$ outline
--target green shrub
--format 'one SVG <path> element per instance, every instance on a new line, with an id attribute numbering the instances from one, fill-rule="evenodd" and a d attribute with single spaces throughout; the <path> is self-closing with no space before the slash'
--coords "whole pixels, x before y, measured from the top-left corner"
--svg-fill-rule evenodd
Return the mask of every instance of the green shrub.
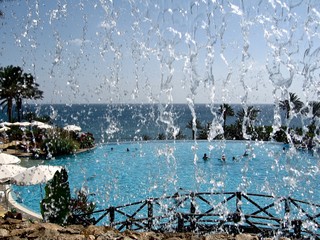
<path id="1" fill-rule="evenodd" d="M 80 148 L 82 149 L 86 148 L 90 148 L 94 147 L 95 143 L 95 141 L 93 135 L 94 134 L 87 132 L 89 133 L 81 133 L 81 134 L 77 139 L 77 140 L 79 143 Z"/>
<path id="2" fill-rule="evenodd" d="M 92 212 L 94 211 L 96 206 L 95 203 L 89 201 L 89 195 L 85 192 L 81 190 L 76 191 L 76 197 L 71 199 L 70 204 L 70 215 L 68 219 L 68 224 L 76 224 L 87 225 L 94 224 L 95 220 L 92 216 Z"/>
<path id="3" fill-rule="evenodd" d="M 45 198 L 41 202 L 40 206 L 42 215 L 44 220 L 49 222 L 58 224 L 63 225 L 67 223 L 67 218 L 69 217 L 70 207 L 70 200 L 71 198 L 67 172 L 64 168 L 60 171 L 57 171 L 54 176 L 52 180 L 48 182 L 45 188 Z"/>
<path id="4" fill-rule="evenodd" d="M 70 138 L 64 138 L 61 136 L 59 136 L 51 139 L 47 139 L 43 142 L 41 147 L 47 154 L 51 154 L 53 156 L 57 156 L 62 155 L 71 154 L 75 152 L 79 149 L 79 143 L 76 141 Z"/>
<path id="5" fill-rule="evenodd" d="M 92 217 L 92 213 L 95 209 L 96 205 L 92 202 L 89 201 L 89 195 L 84 192 L 80 190 L 76 192 L 76 197 L 72 198 L 70 193 L 70 189 L 68 179 L 68 175 L 66 170 L 62 169 L 61 171 L 57 171 L 54 176 L 52 180 L 48 182 L 45 188 L 45 198 L 41 201 L 40 206 L 41 212 L 43 219 L 47 222 L 53 223 L 61 225 L 77 224 L 86 225 L 93 224 L 96 220 Z"/>

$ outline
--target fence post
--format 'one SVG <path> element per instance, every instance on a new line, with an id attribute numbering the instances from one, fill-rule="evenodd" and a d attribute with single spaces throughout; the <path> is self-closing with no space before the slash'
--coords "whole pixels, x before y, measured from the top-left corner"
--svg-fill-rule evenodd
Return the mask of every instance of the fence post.
<path id="1" fill-rule="evenodd" d="M 294 232 L 294 236 L 299 239 L 301 238 L 301 231 L 302 221 L 298 219 L 296 220 L 292 220 L 292 223 L 291 221 L 293 228 Z"/>
<path id="2" fill-rule="evenodd" d="M 284 205 L 285 203 L 284 209 L 285 213 L 284 211 L 284 217 L 283 221 L 282 226 L 283 231 L 287 232 L 289 228 L 289 225 L 290 221 L 289 223 L 290 211 L 290 202 L 288 198 L 286 197 L 284 200 Z"/>
<path id="3" fill-rule="evenodd" d="M 110 226 L 114 226 L 113 225 L 115 218 L 115 208 L 114 207 L 110 207 L 109 210 L 110 214 L 109 212 L 110 224 Z"/>
<path id="4" fill-rule="evenodd" d="M 126 229 L 131 230 L 132 228 L 132 220 L 130 219 L 126 219 Z"/>
<path id="5" fill-rule="evenodd" d="M 148 216 L 148 230 L 151 230 L 152 229 L 153 221 L 153 204 L 151 199 L 149 199 L 147 200 Z"/>
<path id="6" fill-rule="evenodd" d="M 194 214 L 196 213 L 195 198 L 195 193 L 193 192 L 191 192 L 190 197 L 191 197 L 190 204 L 191 204 L 190 207 L 191 218 L 190 219 L 190 230 L 193 231 L 195 230 L 196 226 L 196 220 Z"/>
<path id="7" fill-rule="evenodd" d="M 242 193 L 240 192 L 236 192 L 236 213 L 240 214 L 241 212 L 241 206 L 242 202 L 241 204 Z"/>
<path id="8" fill-rule="evenodd" d="M 182 213 L 177 213 L 178 222 L 177 231 L 179 232 L 183 232 L 184 230 L 184 219 Z"/>
<path id="9" fill-rule="evenodd" d="M 242 197 L 242 193 L 241 192 L 237 192 L 235 193 L 236 197 L 236 210 L 231 216 L 230 214 L 231 219 L 229 220 L 231 220 L 235 223 L 237 223 L 241 221 L 241 211 L 242 213 L 241 205 L 242 205 L 241 201 Z"/>

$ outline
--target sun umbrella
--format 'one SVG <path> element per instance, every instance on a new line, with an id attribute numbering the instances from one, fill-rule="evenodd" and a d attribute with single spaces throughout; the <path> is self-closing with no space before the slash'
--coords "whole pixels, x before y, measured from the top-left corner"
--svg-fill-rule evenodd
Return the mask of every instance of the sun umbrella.
<path id="1" fill-rule="evenodd" d="M 56 171 L 61 171 L 62 167 L 60 166 L 40 165 L 38 166 L 30 167 L 23 172 L 11 178 L 11 183 L 17 185 L 34 185 L 38 184 L 45 183 L 52 179 Z"/>
<path id="2" fill-rule="evenodd" d="M 11 124 L 15 126 L 26 127 L 30 126 L 32 124 L 29 122 L 14 122 L 16 123 Z"/>
<path id="3" fill-rule="evenodd" d="M 11 126 L 13 124 L 9 122 L 3 122 L 1 123 L 0 124 L 2 127 L 5 126 Z"/>
<path id="4" fill-rule="evenodd" d="M 31 126 L 34 126 L 40 129 L 51 129 L 54 127 L 50 125 L 49 124 L 38 121 L 32 121 L 31 124 Z"/>
<path id="5" fill-rule="evenodd" d="M 81 127 L 74 125 L 68 125 L 63 128 L 63 129 L 67 131 L 81 131 Z"/>
<path id="6" fill-rule="evenodd" d="M 36 126 L 40 129 L 51 129 L 54 127 L 48 124 L 43 124 L 41 125 Z"/>
<path id="7" fill-rule="evenodd" d="M 28 168 L 23 167 L 19 165 L 15 165 L 10 164 L 6 165 L 0 165 L 0 182 L 5 182 L 9 180 L 13 177 L 19 174 L 27 169 Z"/>
<path id="8" fill-rule="evenodd" d="M 0 153 L 0 165 L 12 164 L 16 164 L 21 162 L 21 160 L 17 157 L 16 156 L 4 153 Z"/>
<path id="9" fill-rule="evenodd" d="M 0 128 L 0 132 L 5 132 L 9 130 L 10 130 L 10 128 L 5 126 Z"/>

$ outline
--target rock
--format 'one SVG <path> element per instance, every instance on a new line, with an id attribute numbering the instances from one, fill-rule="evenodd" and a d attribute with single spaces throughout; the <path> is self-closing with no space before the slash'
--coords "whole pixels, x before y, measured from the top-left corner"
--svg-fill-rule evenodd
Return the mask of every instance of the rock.
<path id="1" fill-rule="evenodd" d="M 37 231 L 35 228 L 31 227 L 31 228 L 14 229 L 10 232 L 10 236 L 17 236 L 24 237 L 29 235 Z"/>
<path id="2" fill-rule="evenodd" d="M 207 235 L 203 238 L 206 240 L 222 240 L 229 239 L 233 239 L 235 238 L 230 238 L 230 235 L 229 235 L 225 233 L 218 233 L 214 234 Z"/>
<path id="3" fill-rule="evenodd" d="M 259 240 L 258 236 L 248 234 L 230 235 L 223 233 L 198 234 L 189 232 L 185 233 L 173 233 L 168 232 L 164 233 L 150 232 L 140 232 L 128 230 L 121 232 L 111 227 L 103 226 L 97 226 L 91 225 L 87 227 L 79 225 L 72 225 L 64 227 L 50 223 L 35 223 L 25 220 L 20 220 L 7 218 L 6 220 L 0 220 L 0 239 L 13 240 L 19 240 L 23 239 L 34 240 L 98 240 L 171 240 Z M 287 238 L 278 238 L 282 240 L 290 240 Z"/>
<path id="4" fill-rule="evenodd" d="M 1 240 L 2 238 L 10 236 L 10 232 L 6 229 L 1 228 L 0 231 L 0 236 Z"/>
<path id="5" fill-rule="evenodd" d="M 150 239 L 155 240 L 159 240 L 163 239 L 163 235 L 159 233 L 151 232 L 144 232 L 142 233 L 141 234 L 141 238 L 144 240 L 144 239 L 149 240 L 149 239 L 152 240 Z"/>
<path id="6" fill-rule="evenodd" d="M 238 240 L 258 240 L 260 239 L 256 236 L 248 234 L 238 234 L 240 235 L 236 235 L 235 239 Z"/>

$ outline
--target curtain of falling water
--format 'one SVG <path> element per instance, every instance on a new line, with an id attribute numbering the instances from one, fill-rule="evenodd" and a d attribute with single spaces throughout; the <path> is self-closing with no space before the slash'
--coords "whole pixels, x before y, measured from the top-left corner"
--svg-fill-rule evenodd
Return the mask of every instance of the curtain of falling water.
<path id="1" fill-rule="evenodd" d="M 173 103 L 184 103 L 188 105 L 193 126 L 193 131 L 197 132 L 196 124 L 198 118 L 195 107 L 198 101 L 205 102 L 212 116 L 208 138 L 209 142 L 208 152 L 212 150 L 210 143 L 216 136 L 223 133 L 223 116 L 218 113 L 216 104 L 237 102 L 241 103 L 246 113 L 250 104 L 256 101 L 264 102 L 259 97 L 268 91 L 272 93 L 263 99 L 274 102 L 274 112 L 273 133 L 280 129 L 282 125 L 289 126 L 293 117 L 298 116 L 305 127 L 310 120 L 315 120 L 315 139 L 319 139 L 319 119 L 312 114 L 313 108 L 307 104 L 319 99 L 319 36 L 320 8 L 318 0 L 272 1 L 222 1 L 129 1 L 80 1 L 76 4 L 70 1 L 59 1 L 52 3 L 14 1 L 2 3 L 7 4 L 26 6 L 25 10 L 15 14 L 7 14 L 16 19 L 16 27 L 3 42 L 12 41 L 20 52 L 23 67 L 33 72 L 35 76 L 39 76 L 40 85 L 46 85 L 49 102 L 56 103 L 94 102 L 111 104 L 124 103 L 124 105 L 110 105 L 104 112 L 105 124 L 101 124 L 100 129 L 102 142 L 109 142 L 115 134 L 125 131 L 118 120 L 128 103 L 151 103 L 157 106 L 151 110 L 148 117 L 144 116 L 141 108 L 132 114 L 131 119 L 137 125 L 132 140 L 142 140 L 139 134 L 149 118 L 164 129 L 166 137 L 176 137 L 181 127 L 177 125 L 177 116 L 173 109 Z M 307 115 L 293 112 L 288 119 L 281 119 L 279 102 L 288 98 L 289 92 L 301 91 L 306 103 Z M 176 176 L 175 145 L 169 145 L 164 149 L 159 149 L 158 156 L 165 156 L 168 172 L 166 178 L 169 185 L 174 185 Z M 252 158 L 248 158 L 239 189 L 245 190 L 250 182 L 246 178 Z M 246 132 L 247 126 L 253 126 L 254 122 L 246 114 L 242 125 L 243 138 L 251 138 L 250 134 Z M 219 189 L 225 177 L 223 173 L 212 180 L 212 191 Z M 195 169 L 202 154 L 198 152 L 196 140 L 192 148 Z M 199 185 L 204 181 L 203 173 L 198 169 L 195 177 Z M 292 178 L 296 177 L 293 164 L 288 156 L 288 169 L 292 169 Z M 274 153 L 274 171 L 279 171 L 278 158 Z M 52 108 L 51 118 L 55 119 L 57 115 L 56 109 Z M 5 47 L 1 47 L 1 55 L 7 55 Z M 221 139 L 221 150 L 225 147 L 224 139 Z M 41 40 L 43 35 L 48 35 L 46 41 Z M 97 22 L 93 22 L 94 16 L 99 16 Z M 287 127 L 286 134 L 291 139 Z M 74 28 L 76 32 L 67 33 Z M 308 131 L 303 127 L 304 135 Z"/>

